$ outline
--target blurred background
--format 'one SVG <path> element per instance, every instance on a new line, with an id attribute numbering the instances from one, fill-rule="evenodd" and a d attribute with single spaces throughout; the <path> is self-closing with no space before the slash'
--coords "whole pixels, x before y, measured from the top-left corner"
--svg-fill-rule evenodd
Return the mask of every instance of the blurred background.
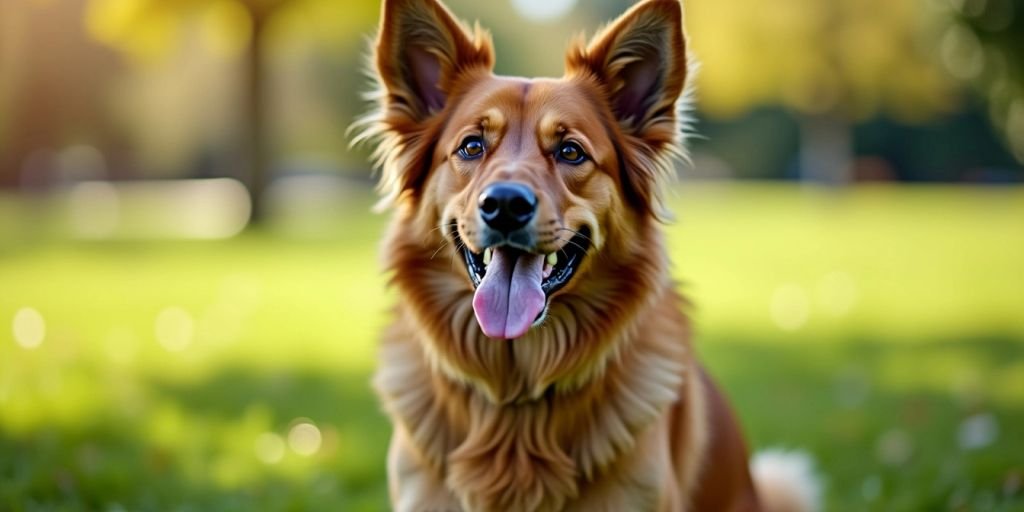
<path id="1" fill-rule="evenodd" d="M 369 88 L 362 66 L 379 10 L 378 0 L 0 0 L 0 510 L 386 510 L 384 456 L 390 429 L 368 387 L 377 339 L 393 300 L 374 254 L 387 216 L 371 214 L 373 178 L 365 148 L 350 149 L 345 129 L 367 108 L 360 95 Z M 1024 510 L 1024 96 L 1024 0 L 690 0 L 685 3 L 692 50 L 700 61 L 692 167 L 683 168 L 671 202 L 678 219 L 667 228 L 679 286 L 694 300 L 699 352 L 732 398 L 754 447 L 801 447 L 814 454 L 828 483 L 828 510 Z M 493 30 L 501 74 L 560 76 L 565 43 L 579 31 L 591 32 L 632 4 L 627 0 L 449 0 L 452 10 Z"/>

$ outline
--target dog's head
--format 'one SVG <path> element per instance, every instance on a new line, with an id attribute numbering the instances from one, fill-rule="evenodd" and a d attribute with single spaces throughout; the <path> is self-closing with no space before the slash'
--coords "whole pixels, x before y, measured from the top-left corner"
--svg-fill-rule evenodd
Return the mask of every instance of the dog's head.
<path id="1" fill-rule="evenodd" d="M 670 172 L 671 158 L 679 154 L 681 131 L 677 105 L 686 85 L 687 63 L 679 0 L 644 0 L 587 42 L 577 41 L 567 53 L 565 75 L 559 79 L 528 79 L 495 76 L 492 72 L 494 58 L 489 36 L 480 29 L 468 30 L 437 0 L 384 0 L 374 65 L 380 84 L 379 111 L 369 118 L 364 134 L 382 139 L 377 154 L 383 170 L 381 185 L 386 201 L 400 207 L 409 226 L 429 241 L 422 248 L 428 258 L 437 240 L 454 252 L 461 281 L 475 290 L 471 304 L 480 327 L 489 338 L 519 338 L 545 318 L 551 304 L 597 271 L 628 268 L 630 259 L 653 248 L 643 242 L 644 233 L 660 214 L 659 181 Z"/>

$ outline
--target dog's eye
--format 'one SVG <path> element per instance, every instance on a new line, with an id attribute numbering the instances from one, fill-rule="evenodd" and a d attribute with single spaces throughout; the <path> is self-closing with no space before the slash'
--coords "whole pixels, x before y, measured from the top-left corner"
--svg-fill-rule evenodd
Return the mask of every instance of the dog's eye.
<path id="1" fill-rule="evenodd" d="M 580 164 L 586 160 L 587 156 L 580 145 L 578 143 L 571 141 L 566 141 L 561 144 L 556 153 L 558 159 L 564 162 L 574 165 Z"/>
<path id="2" fill-rule="evenodd" d="M 482 138 L 478 136 L 467 136 L 462 142 L 458 150 L 458 154 L 464 159 L 469 160 L 480 157 L 484 152 L 484 144 Z"/>

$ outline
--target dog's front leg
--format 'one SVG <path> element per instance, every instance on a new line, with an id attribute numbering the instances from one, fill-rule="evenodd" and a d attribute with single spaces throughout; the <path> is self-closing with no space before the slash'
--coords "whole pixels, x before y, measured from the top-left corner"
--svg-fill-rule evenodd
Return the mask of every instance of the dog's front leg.
<path id="1" fill-rule="evenodd" d="M 390 443 L 388 458 L 388 471 L 389 491 L 392 507 L 397 512 L 457 512 L 461 510 L 458 500 L 445 486 L 442 479 L 433 468 L 429 467 L 414 450 L 403 428 L 397 426 Z"/>
<path id="2" fill-rule="evenodd" d="M 680 512 L 686 509 L 674 475 L 668 450 L 663 449 L 668 445 L 666 422 L 661 422 L 637 437 L 634 447 L 600 477 L 581 487 L 580 497 L 567 508 L 572 512 L 611 512 L 626 511 L 649 512 Z"/>

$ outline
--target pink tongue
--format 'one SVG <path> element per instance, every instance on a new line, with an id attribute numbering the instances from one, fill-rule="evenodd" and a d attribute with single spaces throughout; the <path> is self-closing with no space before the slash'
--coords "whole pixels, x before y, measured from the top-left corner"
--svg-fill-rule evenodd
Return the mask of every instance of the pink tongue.
<path id="1" fill-rule="evenodd" d="M 514 251 L 507 248 L 495 248 L 484 277 L 474 294 L 473 305 L 476 317 L 485 335 L 492 338 L 511 339 L 518 338 L 525 334 L 545 305 L 545 296 L 541 287 L 544 256 Z M 518 252 L 518 258 L 514 257 L 513 252 Z"/>

